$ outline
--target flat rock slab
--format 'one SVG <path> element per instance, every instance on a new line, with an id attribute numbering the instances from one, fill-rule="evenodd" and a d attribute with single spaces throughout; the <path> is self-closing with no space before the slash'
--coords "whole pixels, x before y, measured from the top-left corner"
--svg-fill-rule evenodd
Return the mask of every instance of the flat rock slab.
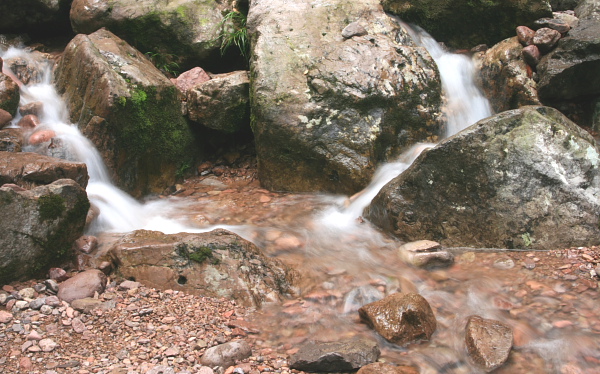
<path id="1" fill-rule="evenodd" d="M 379 358 L 380 352 L 379 348 L 376 342 L 364 339 L 353 339 L 353 340 L 334 342 L 310 342 L 303 345 L 296 354 L 290 358 L 290 368 L 303 371 L 312 372 L 341 372 L 354 371 L 366 365 L 373 363 Z"/>

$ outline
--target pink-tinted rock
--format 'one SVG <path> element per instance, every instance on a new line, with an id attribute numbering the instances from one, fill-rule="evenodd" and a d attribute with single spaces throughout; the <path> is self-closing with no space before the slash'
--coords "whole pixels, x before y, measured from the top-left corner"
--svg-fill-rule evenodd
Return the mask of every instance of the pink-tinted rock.
<path id="1" fill-rule="evenodd" d="M 95 269 L 90 270 L 78 274 L 67 280 L 59 285 L 58 297 L 63 300 L 68 302 L 89 297 L 93 297 L 96 292 L 100 294 L 104 291 L 106 284 L 106 275 L 99 270 Z"/>
<path id="2" fill-rule="evenodd" d="M 19 107 L 19 113 L 23 116 L 31 115 L 40 116 L 41 113 L 42 115 L 43 109 L 43 103 L 38 101 L 34 102 L 32 102 Z"/>
<path id="3" fill-rule="evenodd" d="M 519 26 L 516 28 L 516 32 L 518 40 L 523 46 L 527 46 L 533 44 L 533 40 L 535 33 L 535 31 L 530 28 L 526 26 Z"/>
<path id="4" fill-rule="evenodd" d="M 186 94 L 188 90 L 205 82 L 212 78 L 200 67 L 196 67 L 179 75 L 176 79 L 171 80 L 182 93 Z"/>
<path id="5" fill-rule="evenodd" d="M 513 342 L 513 336 L 512 331 L 509 326 L 499 321 L 482 318 L 476 315 L 469 317 L 466 327 L 466 332 L 465 339 L 468 353 L 473 362 L 485 371 L 489 372 L 503 365 L 508 358 Z"/>
<path id="6" fill-rule="evenodd" d="M 0 108 L 0 128 L 2 128 L 8 125 L 13 118 L 11 114 L 5 110 Z"/>
<path id="7" fill-rule="evenodd" d="M 536 45 L 529 45 L 524 48 L 523 47 L 522 54 L 524 59 L 527 64 L 535 68 L 540 61 L 541 57 L 541 53 L 539 49 Z"/>
<path id="8" fill-rule="evenodd" d="M 76 249 L 84 253 L 88 254 L 94 251 L 98 246 L 98 239 L 94 236 L 86 235 L 81 237 L 76 241 L 74 245 Z"/>
<path id="9" fill-rule="evenodd" d="M 2 310 L 0 310 L 0 323 L 6 323 L 10 322 L 13 318 L 13 317 L 12 313 Z"/>
<path id="10" fill-rule="evenodd" d="M 533 43 L 539 48 L 542 53 L 546 53 L 553 49 L 561 38 L 561 34 L 557 31 L 549 28 L 541 28 L 535 32 Z"/>
<path id="11" fill-rule="evenodd" d="M 9 188 L 16 192 L 25 191 L 26 189 L 19 186 L 15 184 L 8 183 L 0 186 L 0 188 Z"/>
<path id="12" fill-rule="evenodd" d="M 48 277 L 57 281 L 58 282 L 62 282 L 68 279 L 69 277 L 64 269 L 58 268 L 51 268 L 48 273 Z"/>
<path id="13" fill-rule="evenodd" d="M 17 125 L 20 127 L 24 129 L 33 129 L 37 127 L 40 123 L 39 119 L 36 115 L 32 114 L 28 114 L 28 115 L 23 116 L 19 121 Z"/>
<path id="14" fill-rule="evenodd" d="M 535 25 L 540 28 L 549 28 L 557 31 L 563 35 L 567 33 L 571 28 L 571 27 L 565 20 L 552 18 L 542 18 L 535 21 Z"/>
<path id="15" fill-rule="evenodd" d="M 57 136 L 55 132 L 51 130 L 40 130 L 42 131 L 37 131 L 30 136 L 29 139 L 29 143 L 33 145 L 35 145 L 49 141 L 54 137 Z"/>

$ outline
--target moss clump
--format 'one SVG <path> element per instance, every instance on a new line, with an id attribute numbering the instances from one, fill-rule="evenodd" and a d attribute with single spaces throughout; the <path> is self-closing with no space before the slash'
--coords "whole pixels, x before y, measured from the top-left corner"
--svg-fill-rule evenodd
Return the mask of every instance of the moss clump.
<path id="1" fill-rule="evenodd" d="M 62 215 L 65 210 L 65 203 L 64 198 L 58 195 L 52 195 L 47 195 L 41 196 L 38 200 L 40 218 L 43 221 L 56 219 Z"/>
<path id="2" fill-rule="evenodd" d="M 194 247 L 193 252 L 189 253 L 189 259 L 199 263 L 203 263 L 207 259 L 212 257 L 212 250 L 208 247 L 198 247 L 200 248 L 195 248 Z"/>

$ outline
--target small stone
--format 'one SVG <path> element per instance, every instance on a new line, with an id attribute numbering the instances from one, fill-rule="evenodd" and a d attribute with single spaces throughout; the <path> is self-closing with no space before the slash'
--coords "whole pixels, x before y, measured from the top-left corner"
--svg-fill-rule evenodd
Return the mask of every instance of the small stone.
<path id="1" fill-rule="evenodd" d="M 18 291 L 18 292 L 21 297 L 27 299 L 33 299 L 35 296 L 35 290 L 32 288 L 25 288 Z"/>
<path id="2" fill-rule="evenodd" d="M 415 267 L 429 269 L 451 266 L 454 262 L 454 255 L 448 251 L 428 252 L 401 252 L 401 258 L 407 263 Z"/>
<path id="3" fill-rule="evenodd" d="M 49 315 L 52 314 L 53 308 L 51 306 L 47 305 L 44 305 L 40 308 L 40 312 L 45 315 Z"/>
<path id="4" fill-rule="evenodd" d="M 33 287 L 36 292 L 41 293 L 45 292 L 47 288 L 46 285 L 45 285 L 41 283 L 38 283 Z"/>
<path id="5" fill-rule="evenodd" d="M 438 251 L 441 247 L 440 243 L 434 241 L 426 240 L 419 240 L 417 241 L 409 242 L 402 245 L 399 248 L 400 251 L 419 252 L 433 252 Z"/>
<path id="6" fill-rule="evenodd" d="M 48 273 L 49 278 L 54 280 L 58 282 L 62 282 L 68 279 L 69 278 L 65 270 L 60 268 L 51 268 Z"/>
<path id="7" fill-rule="evenodd" d="M 22 300 L 17 300 L 13 308 L 14 309 L 18 311 L 27 309 L 28 307 L 29 309 L 29 302 Z"/>
<path id="8" fill-rule="evenodd" d="M 353 38 L 351 37 L 358 36 L 363 36 L 368 34 L 368 31 L 361 25 L 357 22 L 353 22 L 349 24 L 342 30 L 342 36 L 346 39 Z"/>
<path id="9" fill-rule="evenodd" d="M 91 253 L 97 249 L 98 245 L 98 240 L 95 236 L 85 235 L 76 240 L 74 244 L 75 249 L 87 254 Z"/>
<path id="10" fill-rule="evenodd" d="M 140 287 L 141 287 L 141 283 L 129 280 L 126 280 L 119 284 L 119 290 L 129 290 L 136 289 Z"/>
<path id="11" fill-rule="evenodd" d="M 513 260 L 509 258 L 501 258 L 494 261 L 493 266 L 498 269 L 506 270 L 514 268 L 515 264 Z"/>
<path id="12" fill-rule="evenodd" d="M 534 36 L 533 43 L 539 48 L 542 53 L 546 53 L 553 49 L 561 38 L 561 34 L 557 31 L 549 28 L 542 28 L 537 30 Z"/>
<path id="13" fill-rule="evenodd" d="M 42 337 L 39 332 L 35 331 L 37 330 L 32 330 L 27 336 L 27 340 L 33 340 L 38 341 L 42 339 Z"/>
<path id="14" fill-rule="evenodd" d="M 44 280 L 44 284 L 50 292 L 55 293 L 57 293 L 59 288 L 58 283 L 58 282 L 53 279 L 49 279 L 45 281 Z"/>
<path id="15" fill-rule="evenodd" d="M 34 310 L 40 310 L 41 307 L 46 304 L 46 299 L 44 298 L 37 298 L 29 303 L 29 308 L 33 309 Z"/>
<path id="16" fill-rule="evenodd" d="M 250 345 L 244 340 L 237 341 L 233 341 L 212 347 L 206 350 L 201 359 L 201 364 L 212 367 L 218 366 L 225 367 L 233 366 L 236 360 L 241 360 L 250 357 L 251 353 L 252 353 Z"/>
<path id="17" fill-rule="evenodd" d="M 73 318 L 71 324 L 71 325 L 73 329 L 76 333 L 83 333 L 85 330 L 86 332 L 86 327 L 84 323 L 78 318 Z"/>
<path id="18" fill-rule="evenodd" d="M 62 304 L 59 298 L 58 297 L 53 295 L 46 298 L 46 305 L 53 307 L 58 307 L 62 305 Z"/>
<path id="19" fill-rule="evenodd" d="M 19 359 L 19 368 L 24 371 L 29 371 L 32 369 L 33 365 L 31 359 L 28 357 L 24 356 L 20 358 Z"/>
<path id="20" fill-rule="evenodd" d="M 536 67 L 539 63 L 541 58 L 541 53 L 539 49 L 536 45 L 530 45 L 522 49 L 522 56 L 526 63 L 532 67 Z"/>
<path id="21" fill-rule="evenodd" d="M 47 338 L 39 341 L 39 345 L 42 351 L 47 352 L 51 352 L 59 345 L 51 339 Z"/>
<path id="22" fill-rule="evenodd" d="M 465 338 L 468 354 L 475 364 L 487 372 L 493 371 L 503 365 L 506 361 L 511 350 L 513 342 L 513 334 L 510 327 L 499 321 L 484 319 L 478 316 L 470 316 L 466 326 L 466 334 Z"/>
<path id="23" fill-rule="evenodd" d="M 164 355 L 167 357 L 174 357 L 179 355 L 180 351 L 175 347 L 171 347 L 166 350 L 165 349 Z"/>
<path id="24" fill-rule="evenodd" d="M 13 317 L 12 313 L 6 311 L 0 310 L 0 323 L 4 323 L 5 324 L 10 322 L 13 318 Z"/>
<path id="25" fill-rule="evenodd" d="M 28 130 L 36 128 L 40 123 L 39 119 L 36 115 L 28 114 L 30 115 L 23 116 L 19 121 L 17 125 L 19 127 L 24 129 L 28 129 Z"/>
<path id="26" fill-rule="evenodd" d="M 565 21 L 561 19 L 549 18 L 542 18 L 535 21 L 535 25 L 540 28 L 549 28 L 557 31 L 563 35 L 567 33 L 572 27 Z"/>
<path id="27" fill-rule="evenodd" d="M 533 40 L 535 33 L 535 31 L 528 27 L 524 26 L 519 26 L 516 28 L 516 32 L 519 43 L 524 46 L 528 46 L 533 44 Z"/>

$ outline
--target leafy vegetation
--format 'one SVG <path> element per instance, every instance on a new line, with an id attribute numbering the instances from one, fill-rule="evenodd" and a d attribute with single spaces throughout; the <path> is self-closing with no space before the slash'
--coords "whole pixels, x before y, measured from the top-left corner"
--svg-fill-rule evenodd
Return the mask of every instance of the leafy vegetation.
<path id="1" fill-rule="evenodd" d="M 245 14 L 236 10 L 232 10 L 224 16 L 223 20 L 219 24 L 219 28 L 222 30 L 219 36 L 222 40 L 220 50 L 222 55 L 232 46 L 236 46 L 241 55 L 247 60 L 249 60 L 250 45 L 248 35 L 246 23 L 247 17 Z"/>
<path id="2" fill-rule="evenodd" d="M 146 52 L 145 54 L 160 71 L 164 74 L 168 76 L 173 77 L 177 76 L 179 72 L 179 65 L 176 61 L 175 63 L 176 57 L 172 54 L 156 52 Z"/>

